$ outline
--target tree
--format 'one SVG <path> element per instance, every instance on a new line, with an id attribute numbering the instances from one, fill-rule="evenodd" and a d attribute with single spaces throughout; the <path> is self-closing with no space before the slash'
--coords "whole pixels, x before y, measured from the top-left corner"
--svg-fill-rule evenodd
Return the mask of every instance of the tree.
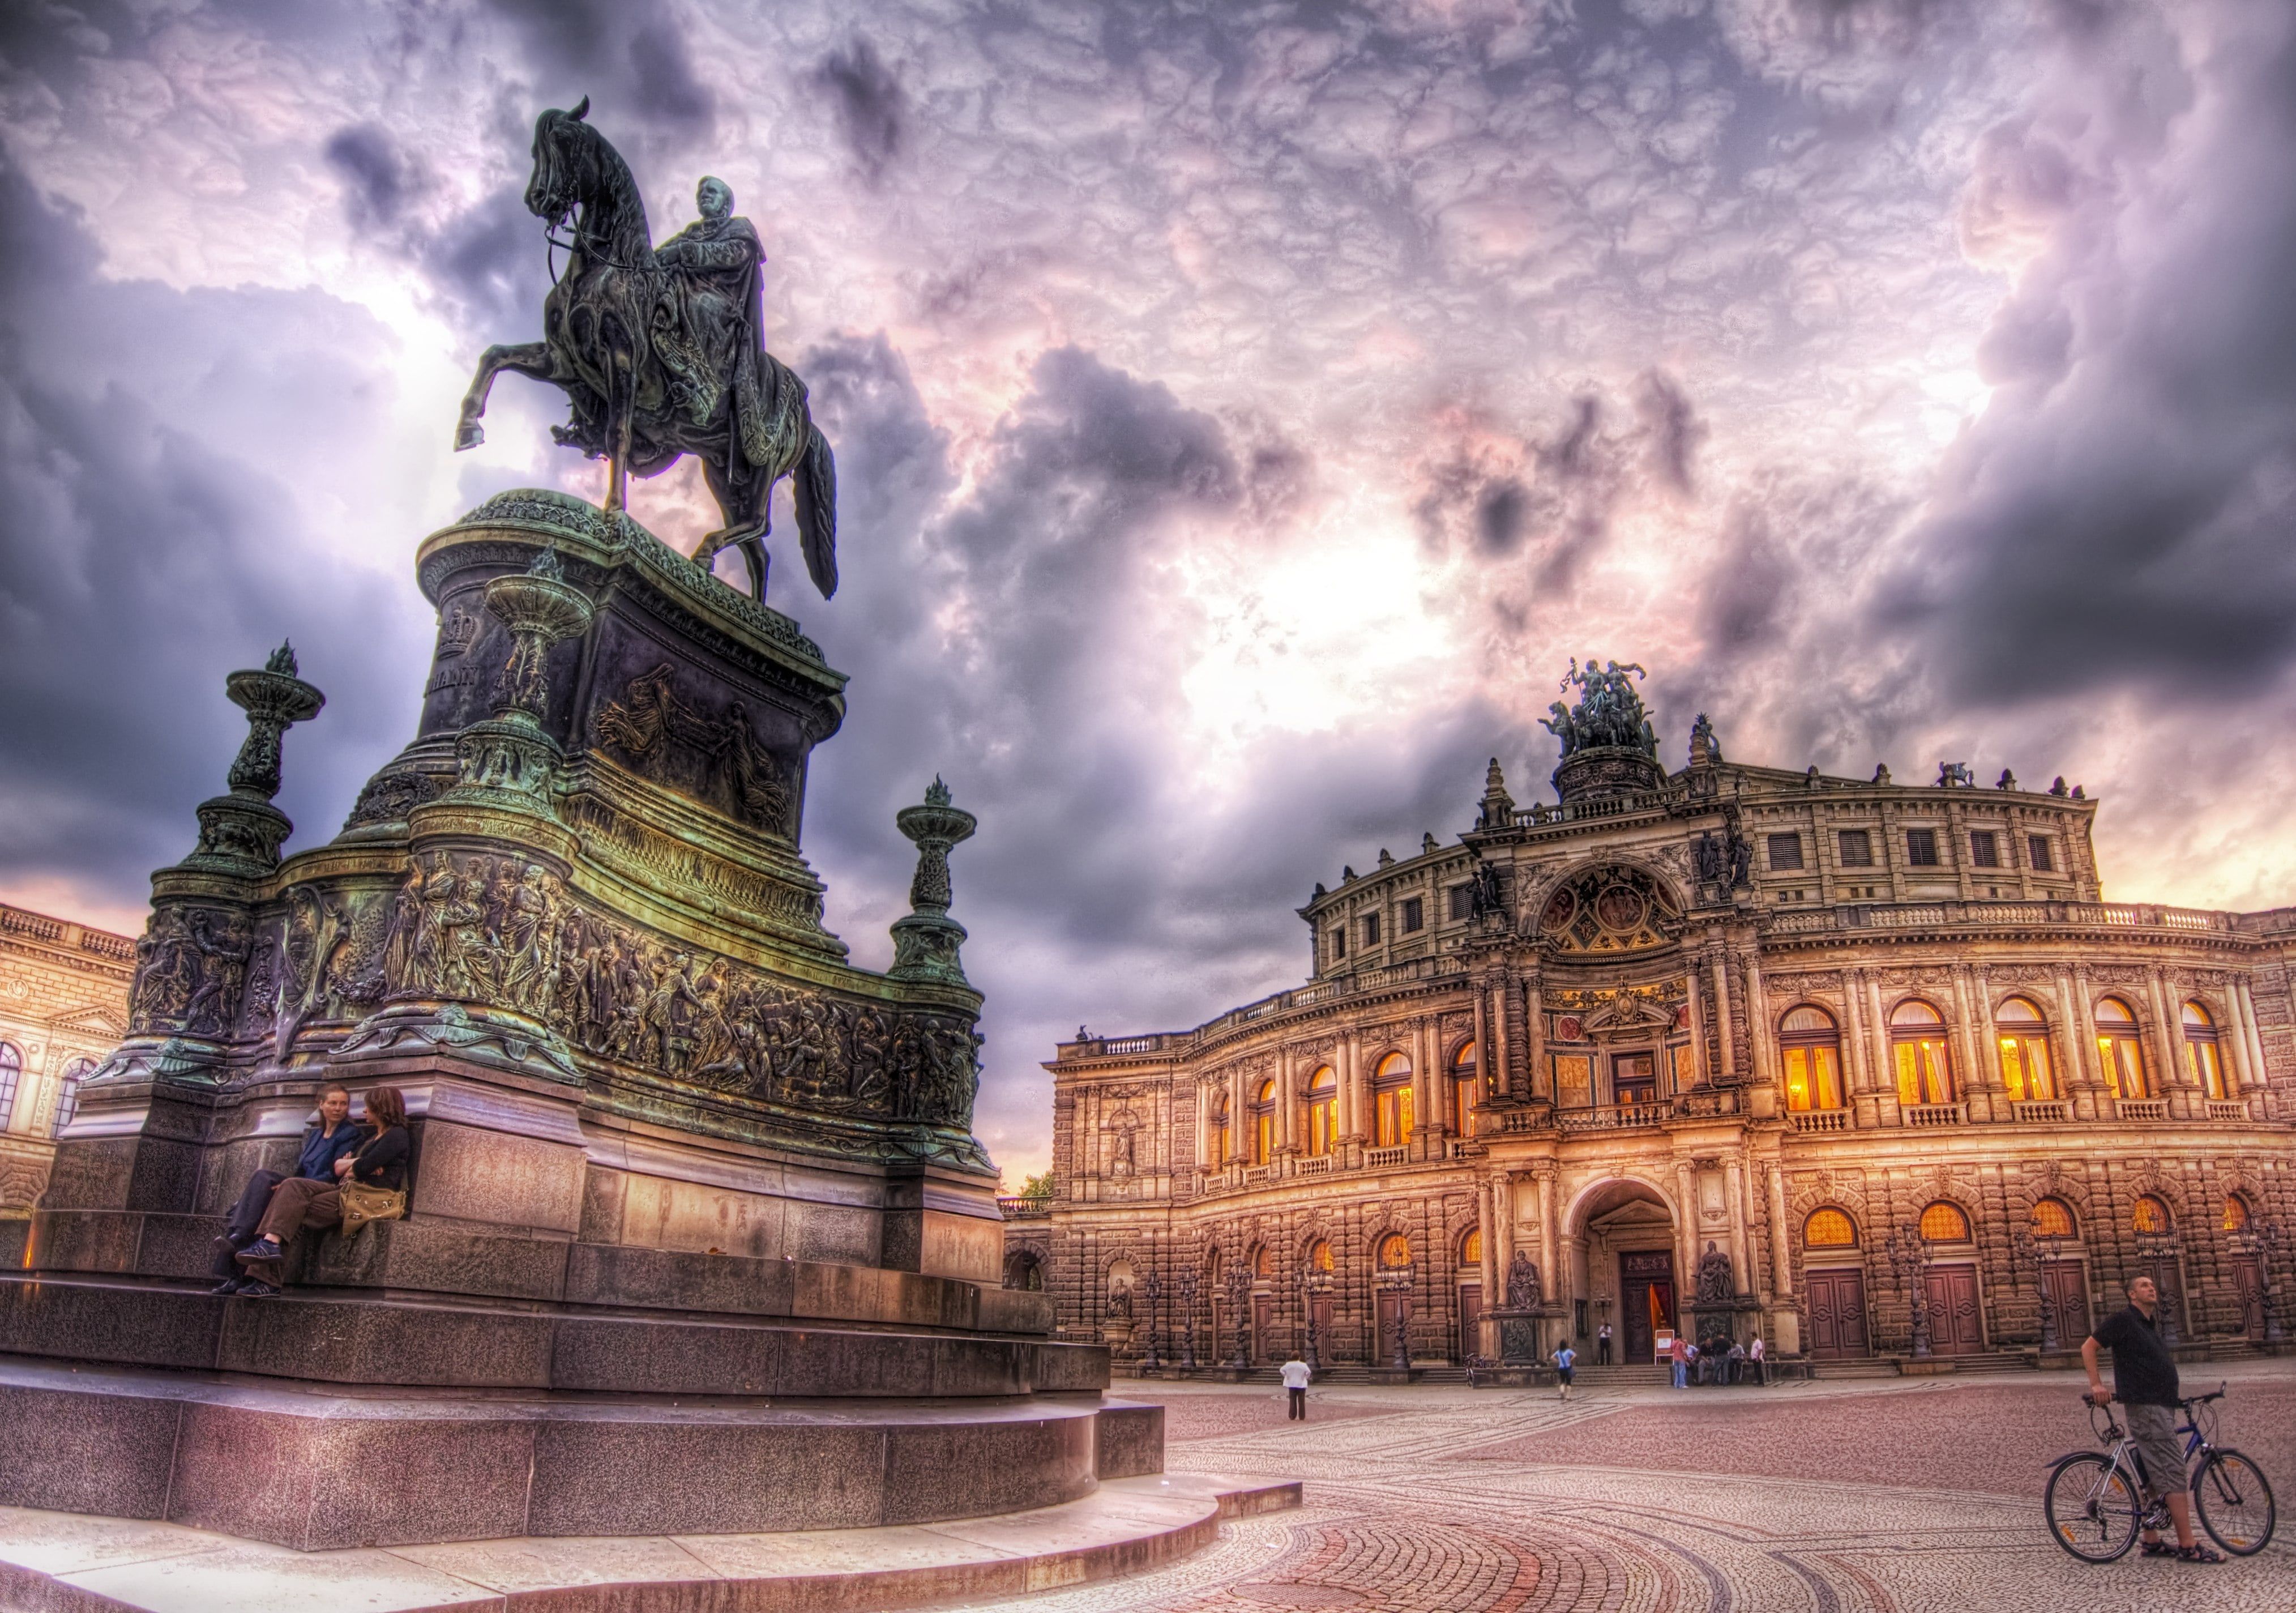
<path id="1" fill-rule="evenodd" d="M 1054 1196 L 1054 1179 L 1052 1172 L 1048 1170 L 1043 1173 L 1030 1175 L 1025 1178 L 1020 1197 L 1025 1199 L 1049 1202 Z"/>

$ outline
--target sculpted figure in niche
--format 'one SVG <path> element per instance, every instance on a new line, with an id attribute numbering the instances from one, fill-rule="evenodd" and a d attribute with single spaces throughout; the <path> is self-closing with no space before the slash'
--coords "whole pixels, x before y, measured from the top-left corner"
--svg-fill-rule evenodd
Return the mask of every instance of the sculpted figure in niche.
<path id="1" fill-rule="evenodd" d="M 1710 1240 L 1698 1265 L 1695 1292 L 1700 1302 L 1726 1301 L 1734 1297 L 1735 1293 L 1734 1277 L 1730 1255 L 1718 1250 L 1716 1242 Z"/>
<path id="2" fill-rule="evenodd" d="M 1543 1303 L 1543 1284 L 1538 1266 L 1523 1249 L 1516 1249 L 1510 1263 L 1506 1281 L 1506 1304 L 1509 1309 L 1517 1311 L 1532 1309 Z"/>

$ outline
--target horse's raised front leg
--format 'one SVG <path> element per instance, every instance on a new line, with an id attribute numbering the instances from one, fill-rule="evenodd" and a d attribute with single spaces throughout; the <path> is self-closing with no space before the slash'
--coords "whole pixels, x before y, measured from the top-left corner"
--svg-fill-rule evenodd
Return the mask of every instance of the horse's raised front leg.
<path id="1" fill-rule="evenodd" d="M 530 343 L 490 346 L 484 351 L 472 383 L 462 403 L 454 448 L 458 451 L 479 446 L 485 439 L 480 424 L 494 377 L 505 368 L 546 383 L 554 378 L 546 342 L 536 342 Z"/>

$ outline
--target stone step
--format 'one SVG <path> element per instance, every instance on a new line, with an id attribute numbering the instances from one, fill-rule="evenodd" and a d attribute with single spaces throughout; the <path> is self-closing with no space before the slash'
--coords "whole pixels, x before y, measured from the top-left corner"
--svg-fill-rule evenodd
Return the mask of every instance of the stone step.
<path id="1" fill-rule="evenodd" d="M 672 1395 L 898 1397 L 988 1396 L 1101 1390 L 1108 1383 L 1104 1350 L 1012 1337 L 803 1323 L 767 1317 L 387 1297 L 332 1290 L 295 1290 L 270 1298 L 221 1297 L 182 1283 L 0 1273 L 0 1353 L 177 1370 L 212 1370 L 360 1387 L 480 1388 Z"/>
<path id="2" fill-rule="evenodd" d="M 103 1369 L 0 1356 L 0 1503 L 175 1522 L 304 1551 L 517 1536 L 747 1533 L 881 1526 L 1013 1511 L 1077 1499 L 1100 1480 L 1161 1472 L 1162 1408 L 1077 1396 L 971 1401 L 783 1402 L 555 1395 L 332 1393 L 199 1374 Z"/>
<path id="3" fill-rule="evenodd" d="M 25 1510 L 0 1516 L 0 1605 L 136 1609 L 143 1613 L 209 1613 L 222 1608 L 359 1608 L 372 1613 L 460 1613 L 471 1607 L 546 1606 L 557 1613 L 628 1613 L 628 1609 L 742 1609 L 744 1613 L 806 1613 L 1005 1601 L 1036 1592 L 1088 1584 L 1160 1567 L 1211 1543 L 1222 1520 L 1299 1505 L 1300 1485 L 1188 1476 L 1115 1481 L 1070 1502 L 976 1521 L 789 1534 L 603 1540 L 522 1538 L 389 1551 L 362 1548 L 311 1556 L 166 1523 L 116 1524 L 97 1530 L 75 1514 Z"/>

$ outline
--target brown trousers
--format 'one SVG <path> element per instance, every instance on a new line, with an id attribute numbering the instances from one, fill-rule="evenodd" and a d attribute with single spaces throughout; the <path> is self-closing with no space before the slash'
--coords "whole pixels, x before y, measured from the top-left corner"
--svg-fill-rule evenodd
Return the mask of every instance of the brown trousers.
<path id="1" fill-rule="evenodd" d="M 258 1229 L 258 1236 L 275 1238 L 283 1245 L 305 1225 L 333 1225 L 341 1222 L 340 1196 L 335 1184 L 306 1178 L 292 1178 L 280 1182 L 272 1191 L 269 1205 Z"/>

